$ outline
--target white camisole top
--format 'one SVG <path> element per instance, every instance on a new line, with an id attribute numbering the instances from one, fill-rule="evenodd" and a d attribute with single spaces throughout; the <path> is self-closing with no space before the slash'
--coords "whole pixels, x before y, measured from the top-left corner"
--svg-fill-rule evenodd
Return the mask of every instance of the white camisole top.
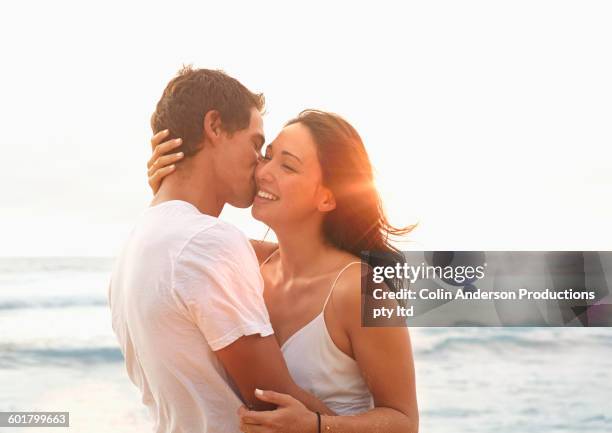
<path id="1" fill-rule="evenodd" d="M 362 376 L 357 363 L 354 359 L 344 353 L 336 346 L 328 332 L 324 317 L 325 308 L 340 276 L 348 267 L 359 262 L 352 262 L 347 265 L 339 272 L 332 285 L 321 312 L 311 321 L 296 332 L 282 345 L 281 349 L 290 373 L 295 382 L 302 388 L 314 395 L 338 415 L 350 415 L 364 412 L 373 408 L 373 398 Z M 267 263 L 277 250 L 261 264 Z"/>

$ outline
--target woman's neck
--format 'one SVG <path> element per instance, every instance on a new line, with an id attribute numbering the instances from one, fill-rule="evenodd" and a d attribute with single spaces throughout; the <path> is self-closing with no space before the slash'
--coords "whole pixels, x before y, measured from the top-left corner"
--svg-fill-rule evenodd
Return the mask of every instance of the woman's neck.
<path id="1" fill-rule="evenodd" d="M 280 258 L 282 270 L 282 276 L 285 281 L 303 277 L 308 277 L 321 274 L 317 271 L 321 264 L 325 264 L 327 253 L 334 249 L 326 241 L 321 230 L 321 224 L 316 224 L 300 223 L 298 227 L 287 227 L 283 230 L 275 230 L 278 241 Z"/>

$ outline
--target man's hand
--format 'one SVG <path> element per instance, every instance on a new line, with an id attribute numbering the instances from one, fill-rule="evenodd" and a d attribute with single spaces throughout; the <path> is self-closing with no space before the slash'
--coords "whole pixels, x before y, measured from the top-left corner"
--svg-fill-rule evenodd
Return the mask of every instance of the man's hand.
<path id="1" fill-rule="evenodd" d="M 264 391 L 257 389 L 254 395 L 259 399 L 265 402 L 277 405 L 277 409 L 270 411 L 249 411 L 243 405 L 239 409 L 238 414 L 240 418 L 240 428 L 243 433 L 317 433 L 317 415 L 309 410 L 299 401 L 289 395 L 271 391 Z"/>

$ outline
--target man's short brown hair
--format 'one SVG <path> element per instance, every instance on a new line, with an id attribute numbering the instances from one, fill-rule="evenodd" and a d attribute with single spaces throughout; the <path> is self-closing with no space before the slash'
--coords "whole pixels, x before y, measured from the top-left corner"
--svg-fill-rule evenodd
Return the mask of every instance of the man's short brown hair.
<path id="1" fill-rule="evenodd" d="M 181 150 L 187 156 L 192 156 L 200 150 L 203 138 L 203 123 L 206 113 L 212 110 L 219 111 L 223 128 L 226 132 L 231 133 L 249 127 L 252 107 L 261 112 L 264 110 L 265 100 L 262 94 L 253 93 L 238 81 L 219 70 L 199 69 L 194 69 L 190 66 L 184 66 L 166 87 L 151 119 L 151 126 L 154 133 L 168 129 L 169 135 L 168 139 L 181 137 L 183 141 L 181 146 L 173 151 Z"/>

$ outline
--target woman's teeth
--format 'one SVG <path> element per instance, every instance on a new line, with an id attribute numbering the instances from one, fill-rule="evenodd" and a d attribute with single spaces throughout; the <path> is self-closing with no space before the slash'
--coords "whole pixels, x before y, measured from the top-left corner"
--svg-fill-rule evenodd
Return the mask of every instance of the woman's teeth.
<path id="1" fill-rule="evenodd" d="M 262 198 L 274 201 L 278 200 L 278 197 L 270 193 L 260 190 L 257 192 L 257 196 L 261 197 Z"/>

